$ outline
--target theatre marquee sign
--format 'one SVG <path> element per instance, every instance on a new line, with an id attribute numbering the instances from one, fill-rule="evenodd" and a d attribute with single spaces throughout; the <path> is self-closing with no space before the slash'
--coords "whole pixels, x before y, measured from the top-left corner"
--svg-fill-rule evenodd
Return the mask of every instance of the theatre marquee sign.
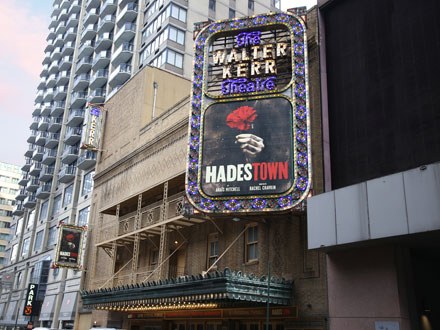
<path id="1" fill-rule="evenodd" d="M 195 41 L 195 50 L 193 84 L 191 97 L 192 103 L 190 119 L 188 161 L 186 187 L 188 199 L 198 210 L 209 213 L 227 213 L 281 211 L 290 209 L 298 205 L 308 194 L 311 174 L 307 76 L 307 58 L 305 28 L 301 18 L 283 12 L 212 23 L 199 32 Z"/>

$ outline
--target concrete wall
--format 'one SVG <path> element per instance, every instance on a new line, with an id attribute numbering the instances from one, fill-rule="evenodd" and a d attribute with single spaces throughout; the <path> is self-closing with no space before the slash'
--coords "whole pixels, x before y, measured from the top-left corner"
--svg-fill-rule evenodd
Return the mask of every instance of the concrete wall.
<path id="1" fill-rule="evenodd" d="M 328 281 L 329 309 L 329 322 L 331 330 L 343 330 L 347 329 L 366 330 L 376 329 L 377 322 L 390 322 L 394 324 L 398 323 L 400 330 L 410 329 L 405 299 L 402 295 L 403 288 L 399 288 L 398 274 L 396 258 L 396 251 L 391 247 L 355 249 L 347 251 L 329 253 L 327 259 Z"/>

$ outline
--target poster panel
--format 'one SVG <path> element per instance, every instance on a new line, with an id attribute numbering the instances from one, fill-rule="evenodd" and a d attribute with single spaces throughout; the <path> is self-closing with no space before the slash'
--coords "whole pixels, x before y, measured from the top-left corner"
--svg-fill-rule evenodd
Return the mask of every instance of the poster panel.
<path id="1" fill-rule="evenodd" d="M 80 268 L 83 236 L 85 229 L 84 227 L 75 226 L 71 225 L 61 224 L 59 228 L 59 234 L 55 261 L 54 265 L 57 267 Z"/>

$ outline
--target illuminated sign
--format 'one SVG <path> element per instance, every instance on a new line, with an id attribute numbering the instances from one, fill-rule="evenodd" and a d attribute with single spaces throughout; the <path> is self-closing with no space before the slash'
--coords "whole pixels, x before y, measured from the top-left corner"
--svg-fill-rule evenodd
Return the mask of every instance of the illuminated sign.
<path id="1" fill-rule="evenodd" d="M 80 268 L 80 260 L 82 248 L 82 241 L 83 235 L 85 228 L 71 225 L 61 224 L 59 228 L 59 235 L 57 247 L 55 263 L 54 263 L 56 267 Z"/>
<path id="2" fill-rule="evenodd" d="M 23 314 L 25 316 L 31 316 L 36 315 L 35 306 L 35 301 L 38 288 L 38 284 L 36 284 L 30 283 L 28 287 Z"/>
<path id="3" fill-rule="evenodd" d="M 212 23 L 200 31 L 195 40 L 194 74 L 193 79 L 186 188 L 189 201 L 199 210 L 208 213 L 227 213 L 281 211 L 293 208 L 306 197 L 310 188 L 311 167 L 310 158 L 310 134 L 308 110 L 307 59 L 305 27 L 300 17 L 285 13 L 269 14 Z"/>
<path id="4" fill-rule="evenodd" d="M 85 132 L 84 142 L 81 147 L 81 149 L 94 150 L 98 150 L 99 146 L 99 141 L 101 133 L 102 111 L 103 111 L 101 106 L 91 104 L 88 106 L 87 117 L 87 124 Z"/>

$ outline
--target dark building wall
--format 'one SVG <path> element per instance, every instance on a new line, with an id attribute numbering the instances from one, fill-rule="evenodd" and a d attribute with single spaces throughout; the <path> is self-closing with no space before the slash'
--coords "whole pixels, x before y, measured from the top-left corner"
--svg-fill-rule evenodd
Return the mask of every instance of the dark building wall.
<path id="1" fill-rule="evenodd" d="M 409 0 L 341 0 L 332 2 L 321 8 L 325 27 L 325 38 L 328 81 L 328 102 L 332 180 L 333 189 L 353 184 L 377 177 L 405 170 L 440 160 L 440 21 L 438 17 L 440 10 L 440 2 L 436 0 L 428 0 L 417 2 Z"/>

